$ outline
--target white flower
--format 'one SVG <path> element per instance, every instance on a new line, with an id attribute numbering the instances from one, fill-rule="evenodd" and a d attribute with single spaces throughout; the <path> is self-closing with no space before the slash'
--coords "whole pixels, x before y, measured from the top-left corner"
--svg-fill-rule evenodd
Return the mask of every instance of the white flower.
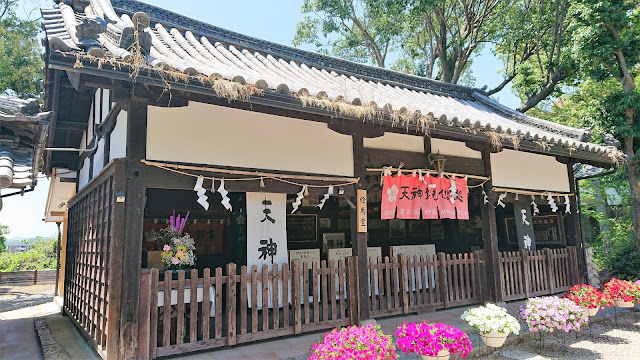
<path id="1" fill-rule="evenodd" d="M 506 309 L 499 307 L 494 304 L 488 303 L 488 305 L 466 310 L 462 315 L 461 318 L 467 322 L 470 326 L 474 327 L 479 333 L 484 334 L 493 332 L 518 334 L 520 329 L 520 325 L 516 318 L 508 314 Z"/>
<path id="2" fill-rule="evenodd" d="M 387 190 L 388 197 L 388 201 L 390 202 L 394 202 L 396 199 L 398 193 L 398 189 L 396 185 L 393 185 L 392 187 Z"/>

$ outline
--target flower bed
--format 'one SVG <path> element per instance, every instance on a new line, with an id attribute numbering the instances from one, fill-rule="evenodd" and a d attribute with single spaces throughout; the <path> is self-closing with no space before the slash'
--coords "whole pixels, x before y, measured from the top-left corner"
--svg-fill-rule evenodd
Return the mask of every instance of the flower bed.
<path id="1" fill-rule="evenodd" d="M 322 342 L 314 344 L 311 349 L 312 353 L 308 360 L 345 360 L 350 359 L 391 360 L 396 359 L 396 354 L 391 337 L 382 333 L 379 325 L 374 326 L 368 325 L 364 327 L 352 326 L 340 329 L 337 328 L 326 334 Z"/>
<path id="2" fill-rule="evenodd" d="M 566 293 L 566 298 L 572 300 L 577 305 L 589 309 L 597 309 L 599 308 L 613 305 L 610 295 L 601 291 L 590 285 L 582 284 L 580 285 L 575 285 Z"/>
<path id="3" fill-rule="evenodd" d="M 605 288 L 604 292 L 612 299 L 615 301 L 628 302 L 636 303 L 640 302 L 640 284 L 629 281 L 621 280 L 614 278 L 605 284 Z"/>
<path id="4" fill-rule="evenodd" d="M 586 313 L 577 305 L 573 301 L 566 298 L 560 298 L 556 296 L 551 296 L 547 297 L 542 297 L 530 298 L 520 309 L 519 315 L 522 322 L 526 323 L 530 331 L 544 331 L 553 332 L 557 330 L 561 330 L 567 332 L 574 330 L 578 331 L 588 320 Z"/>
<path id="5" fill-rule="evenodd" d="M 506 309 L 491 303 L 489 303 L 485 306 L 481 306 L 476 308 L 465 310 L 461 317 L 464 320 L 481 334 L 486 334 L 495 332 L 508 334 L 510 333 L 519 334 L 520 325 L 517 319 L 508 313 Z"/>
<path id="6" fill-rule="evenodd" d="M 456 354 L 460 357 L 466 357 L 472 350 L 472 345 L 467 335 L 463 332 L 452 326 L 440 323 L 430 323 L 426 321 L 422 323 L 406 323 L 399 327 L 396 333 L 398 348 L 405 353 L 414 353 L 425 356 L 437 356 L 440 351 L 445 350 L 452 354 Z"/>

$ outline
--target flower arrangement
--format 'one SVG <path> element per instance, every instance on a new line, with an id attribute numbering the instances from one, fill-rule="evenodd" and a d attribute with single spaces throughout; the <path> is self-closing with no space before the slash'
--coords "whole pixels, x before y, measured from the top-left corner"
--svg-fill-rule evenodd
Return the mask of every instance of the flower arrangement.
<path id="1" fill-rule="evenodd" d="M 610 281 L 605 284 L 605 288 L 604 292 L 614 301 L 627 302 L 637 303 L 640 302 L 640 284 L 629 281 L 624 280 L 620 280 L 616 278 L 612 278 Z"/>
<path id="2" fill-rule="evenodd" d="M 385 335 L 380 331 L 380 326 L 365 325 L 364 327 L 352 326 L 340 329 L 337 328 L 326 334 L 322 342 L 314 344 L 311 349 L 312 353 L 308 360 L 334 360 L 360 359 L 383 360 L 396 360 L 396 354 L 392 341 L 391 336 Z"/>
<path id="3" fill-rule="evenodd" d="M 458 357 L 466 357 L 472 350 L 472 346 L 467 334 L 452 326 L 441 323 L 430 323 L 426 321 L 422 323 L 406 323 L 400 326 L 396 333 L 398 348 L 405 353 L 413 352 L 425 356 L 437 356 L 440 351 L 445 350 L 452 354 L 458 354 Z"/>
<path id="4" fill-rule="evenodd" d="M 516 318 L 508 313 L 506 309 L 491 303 L 476 308 L 465 310 L 461 317 L 464 320 L 481 334 L 487 334 L 495 332 L 508 334 L 510 333 L 519 334 L 520 324 Z"/>
<path id="5" fill-rule="evenodd" d="M 526 323 L 530 331 L 545 331 L 552 332 L 556 330 L 561 330 L 567 332 L 574 330 L 578 331 L 588 320 L 587 314 L 577 305 L 572 300 L 565 298 L 560 298 L 556 296 L 549 296 L 547 297 L 538 297 L 528 299 L 526 303 L 521 306 L 519 314 L 522 322 Z"/>
<path id="6" fill-rule="evenodd" d="M 158 236 L 161 239 L 165 242 L 162 248 L 161 258 L 167 269 L 172 270 L 177 270 L 182 269 L 187 266 L 194 266 L 196 258 L 194 254 L 195 246 L 195 241 L 188 233 L 183 233 L 189 214 L 189 211 L 183 219 L 180 215 L 176 216 L 174 210 L 174 215 L 170 217 L 170 226 L 162 230 Z"/>
<path id="7" fill-rule="evenodd" d="M 597 309 L 603 307 L 612 306 L 613 302 L 609 294 L 601 291 L 590 285 L 582 284 L 577 284 L 570 288 L 566 295 L 566 298 L 572 300 L 577 305 L 589 309 Z"/>

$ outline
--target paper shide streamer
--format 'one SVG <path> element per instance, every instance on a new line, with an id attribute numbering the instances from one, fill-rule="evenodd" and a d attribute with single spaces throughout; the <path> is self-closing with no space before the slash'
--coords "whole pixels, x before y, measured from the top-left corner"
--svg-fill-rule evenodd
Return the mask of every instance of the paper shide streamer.
<path id="1" fill-rule="evenodd" d="M 533 209 L 533 216 L 536 216 L 540 212 L 537 205 L 535 201 L 535 196 L 533 195 L 531 195 L 532 200 L 531 204 Z"/>
<path id="2" fill-rule="evenodd" d="M 507 193 L 502 193 L 504 194 L 500 194 L 498 198 L 497 205 L 498 205 L 504 208 L 506 207 L 505 203 L 502 201 L 507 197 Z"/>
<path id="3" fill-rule="evenodd" d="M 196 181 L 196 183 L 193 190 L 197 192 L 198 198 L 197 202 L 206 210 L 210 209 L 209 208 L 208 197 L 205 195 L 207 190 L 202 187 L 204 179 L 203 177 L 198 177 Z"/>
<path id="4" fill-rule="evenodd" d="M 567 214 L 571 214 L 571 207 L 568 195 L 564 195 L 565 203 L 564 202 L 565 208 L 565 213 Z"/>
<path id="5" fill-rule="evenodd" d="M 301 204 L 302 200 L 304 197 L 306 192 L 308 192 L 307 185 L 304 185 L 301 190 L 301 191 L 297 193 L 297 195 L 296 199 L 292 204 L 293 209 L 291 213 L 292 214 L 296 212 Z"/>
<path id="6" fill-rule="evenodd" d="M 548 193 L 547 199 L 548 203 L 551 208 L 552 212 L 557 212 L 558 208 L 558 207 L 551 193 Z"/>
<path id="7" fill-rule="evenodd" d="M 521 209 L 522 219 L 523 224 L 528 226 L 530 223 L 527 219 L 527 210 L 525 209 Z"/>
<path id="8" fill-rule="evenodd" d="M 323 196 L 323 197 L 320 201 L 320 203 L 315 207 L 317 207 L 321 210 L 322 210 L 325 204 L 325 203 L 334 192 L 334 190 L 333 186 L 329 186 L 328 189 L 328 190 Z"/>
<path id="9" fill-rule="evenodd" d="M 228 192 L 225 188 L 225 183 L 223 178 L 220 185 L 217 190 L 217 191 L 222 197 L 221 203 L 228 211 L 232 211 L 232 206 L 230 203 L 230 199 L 228 196 Z"/>

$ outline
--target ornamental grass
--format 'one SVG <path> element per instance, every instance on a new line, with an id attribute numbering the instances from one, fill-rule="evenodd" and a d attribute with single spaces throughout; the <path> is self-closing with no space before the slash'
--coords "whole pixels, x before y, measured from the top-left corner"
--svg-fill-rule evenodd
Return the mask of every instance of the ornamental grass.
<path id="1" fill-rule="evenodd" d="M 608 295 L 612 300 L 637 303 L 640 302 L 640 284 L 629 281 L 624 280 L 620 280 L 616 278 L 612 278 L 610 281 L 605 284 L 604 289 L 605 287 L 604 293 Z"/>
<path id="2" fill-rule="evenodd" d="M 584 284 L 577 284 L 570 288 L 565 297 L 570 300 L 571 300 L 577 305 L 586 308 L 593 309 L 613 306 L 613 302 L 609 294 L 601 291 L 590 285 Z"/>
<path id="3" fill-rule="evenodd" d="M 553 332 L 557 330 L 567 332 L 574 330 L 579 331 L 582 326 L 587 323 L 588 319 L 587 315 L 580 306 L 576 305 L 572 300 L 555 296 L 549 296 L 545 297 L 537 297 L 528 299 L 526 303 L 522 305 L 519 312 L 520 320 L 526 324 L 531 332 Z"/>
<path id="4" fill-rule="evenodd" d="M 346 360 L 351 359 L 374 360 L 392 360 L 396 359 L 396 352 L 391 337 L 382 333 L 379 326 L 367 325 L 363 327 L 353 326 L 339 329 L 337 328 L 326 334 L 322 342 L 314 344 L 311 349 L 312 353 L 308 360 Z"/>
<path id="5" fill-rule="evenodd" d="M 398 348 L 405 353 L 414 353 L 426 356 L 437 356 L 440 351 L 447 350 L 452 354 L 456 354 L 460 357 L 466 357 L 472 350 L 472 346 L 467 334 L 453 326 L 448 325 L 441 323 L 430 323 L 426 320 L 422 323 L 406 323 L 400 326 L 396 334 Z"/>

